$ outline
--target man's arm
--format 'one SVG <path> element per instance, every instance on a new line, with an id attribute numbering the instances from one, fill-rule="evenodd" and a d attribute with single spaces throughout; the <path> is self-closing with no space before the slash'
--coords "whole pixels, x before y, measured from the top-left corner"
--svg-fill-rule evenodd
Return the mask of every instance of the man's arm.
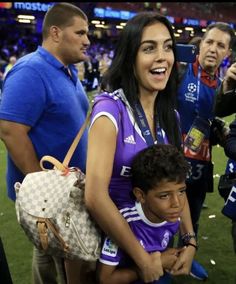
<path id="1" fill-rule="evenodd" d="M 228 116 L 236 112 L 235 103 L 236 105 L 236 63 L 233 63 L 228 69 L 225 76 L 223 81 L 218 91 L 217 91 L 214 108 L 214 112 L 216 116 L 223 117 Z"/>
<path id="2" fill-rule="evenodd" d="M 226 140 L 226 143 L 224 149 L 226 156 L 234 160 L 236 160 L 236 120 L 234 120 L 230 125 L 230 131 L 228 136 Z"/>
<path id="3" fill-rule="evenodd" d="M 4 120 L 0 120 L 0 137 L 3 141 L 12 159 L 15 164 L 24 175 L 31 172 L 40 171 L 41 169 L 33 146 L 28 134 L 30 127 L 25 125 L 9 121 Z"/>
<path id="4" fill-rule="evenodd" d="M 225 94 L 233 90 L 235 91 L 236 85 L 236 63 L 233 63 L 228 69 L 226 72 L 223 82 L 222 86 L 222 90 L 223 94 Z"/>
<path id="5" fill-rule="evenodd" d="M 31 66 L 27 65 L 20 67 L 18 65 L 10 71 L 4 83 L 2 100 L 0 110 L 0 139 L 2 139 L 14 163 L 24 175 L 28 173 L 41 170 L 38 159 L 36 155 L 34 147 L 28 134 L 31 128 L 30 125 L 36 125 L 44 109 L 46 100 L 46 92 L 45 85 L 40 75 L 40 72 Z"/>
<path id="6" fill-rule="evenodd" d="M 236 94 L 235 89 L 233 89 L 225 93 L 223 93 L 223 86 L 222 88 L 223 82 L 222 84 L 218 91 L 217 92 L 215 100 L 214 109 L 214 114 L 219 117 L 223 117 L 228 116 L 236 112 L 236 106 L 235 108 L 236 102 Z"/>

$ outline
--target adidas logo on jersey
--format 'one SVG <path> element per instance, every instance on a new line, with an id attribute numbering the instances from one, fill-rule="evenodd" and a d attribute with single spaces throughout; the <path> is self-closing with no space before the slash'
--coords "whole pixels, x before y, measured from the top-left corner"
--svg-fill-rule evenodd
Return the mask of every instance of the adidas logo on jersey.
<path id="1" fill-rule="evenodd" d="M 128 136 L 128 137 L 124 139 L 124 142 L 130 144 L 136 144 L 136 143 L 134 139 L 133 135 L 132 135 Z"/>

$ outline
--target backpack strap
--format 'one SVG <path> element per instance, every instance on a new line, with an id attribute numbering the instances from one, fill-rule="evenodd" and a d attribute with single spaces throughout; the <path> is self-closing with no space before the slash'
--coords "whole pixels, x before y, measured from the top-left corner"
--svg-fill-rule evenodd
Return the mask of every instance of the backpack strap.
<path id="1" fill-rule="evenodd" d="M 40 166 L 44 171 L 47 170 L 43 165 L 44 162 L 48 162 L 55 166 L 53 167 L 64 172 L 67 170 L 69 163 L 80 140 L 89 122 L 90 118 L 90 114 L 88 114 L 84 123 L 76 136 L 69 149 L 62 163 L 55 158 L 51 156 L 47 155 L 43 156 L 40 161 Z"/>
<path id="2" fill-rule="evenodd" d="M 71 159 L 78 144 L 88 124 L 90 119 L 90 114 L 88 114 L 84 123 L 78 133 L 71 145 L 63 161 L 63 166 L 67 168 Z"/>

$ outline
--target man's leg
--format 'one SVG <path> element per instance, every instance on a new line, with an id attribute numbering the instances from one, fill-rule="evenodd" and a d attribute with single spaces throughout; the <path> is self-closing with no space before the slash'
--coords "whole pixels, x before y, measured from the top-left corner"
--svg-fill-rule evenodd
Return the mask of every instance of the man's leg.
<path id="1" fill-rule="evenodd" d="M 64 284 L 68 283 L 66 281 L 66 274 L 64 262 L 64 259 L 59 257 L 53 257 L 54 262 L 55 264 L 57 275 L 57 279 L 59 284 Z"/>
<path id="2" fill-rule="evenodd" d="M 65 277 L 63 259 L 61 258 L 53 257 L 41 251 L 34 247 L 33 252 L 32 273 L 33 271 L 33 283 L 36 284 L 66 284 Z"/>
<path id="3" fill-rule="evenodd" d="M 199 221 L 202 208 L 206 195 L 206 191 L 204 187 L 204 184 L 200 185 L 189 184 L 187 185 L 187 189 L 186 191 L 189 204 L 192 222 L 194 231 L 197 237 L 198 232 L 199 222 Z"/>

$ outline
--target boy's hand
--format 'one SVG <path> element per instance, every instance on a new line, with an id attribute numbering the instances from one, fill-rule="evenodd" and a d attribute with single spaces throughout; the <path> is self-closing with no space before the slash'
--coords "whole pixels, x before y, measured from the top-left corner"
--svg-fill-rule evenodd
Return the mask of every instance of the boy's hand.
<path id="1" fill-rule="evenodd" d="M 171 269 L 177 260 L 178 257 L 180 253 L 183 249 L 184 248 L 168 248 L 167 250 L 161 253 L 161 261 L 163 266 L 163 270 L 164 269 L 168 271 L 171 270 Z"/>
<path id="2" fill-rule="evenodd" d="M 191 246 L 186 246 L 188 247 L 183 247 L 181 251 L 180 250 L 179 255 L 177 259 L 170 272 L 173 275 L 188 275 L 190 272 L 193 259 L 196 252 L 196 250 L 195 248 Z"/>

